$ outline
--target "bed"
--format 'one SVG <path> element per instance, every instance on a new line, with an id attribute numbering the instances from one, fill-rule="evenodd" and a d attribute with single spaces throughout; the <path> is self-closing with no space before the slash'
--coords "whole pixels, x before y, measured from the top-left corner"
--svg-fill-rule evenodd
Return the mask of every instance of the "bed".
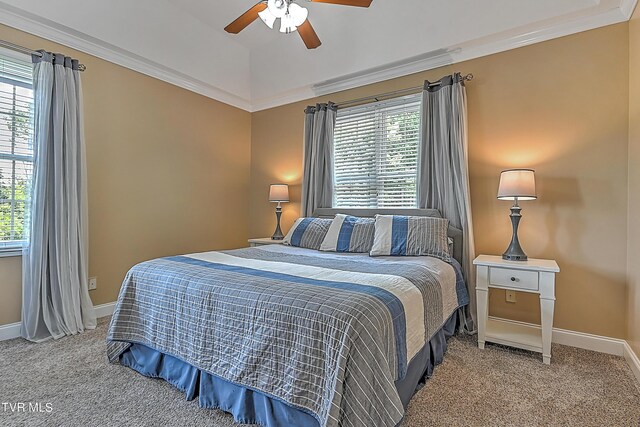
<path id="1" fill-rule="evenodd" d="M 468 303 L 468 295 L 458 260 L 448 263 L 432 257 L 370 257 L 365 254 L 338 254 L 278 245 L 161 258 L 138 264 L 129 271 L 123 283 L 107 335 L 107 354 L 110 361 L 127 366 L 146 376 L 162 378 L 184 391 L 187 399 L 198 398 L 201 407 L 216 408 L 232 413 L 236 421 L 267 426 L 395 426 L 402 420 L 405 408 L 416 389 L 441 361 L 446 349 L 446 340 L 456 329 L 459 309 Z M 461 252 L 461 232 L 450 228 L 455 259 Z M 440 216 L 436 210 L 404 210 L 402 214 Z M 368 216 L 386 211 L 339 210 L 344 213 Z M 336 211 L 323 209 L 313 215 L 331 217 Z"/>

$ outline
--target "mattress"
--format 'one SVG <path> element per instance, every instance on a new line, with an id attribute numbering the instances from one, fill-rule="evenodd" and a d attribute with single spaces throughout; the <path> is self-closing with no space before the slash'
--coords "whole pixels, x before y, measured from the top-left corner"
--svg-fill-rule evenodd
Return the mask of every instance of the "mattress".
<path id="1" fill-rule="evenodd" d="M 429 343 L 460 306 L 469 301 L 458 267 L 430 257 L 403 257 L 373 258 L 359 254 L 334 254 L 275 245 L 224 252 L 211 252 L 151 260 L 133 267 L 124 280 L 108 333 L 108 357 L 115 362 L 135 343 L 172 357 L 225 382 L 256 393 L 312 416 L 320 426 L 357 425 L 395 426 L 404 415 L 404 402 L 396 384 L 406 378 L 413 360 L 423 354 Z"/>

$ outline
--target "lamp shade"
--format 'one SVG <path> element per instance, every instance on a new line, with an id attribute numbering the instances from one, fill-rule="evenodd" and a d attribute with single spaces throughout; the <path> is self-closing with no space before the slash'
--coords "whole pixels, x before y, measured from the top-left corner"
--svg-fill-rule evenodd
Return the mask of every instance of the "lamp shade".
<path id="1" fill-rule="evenodd" d="M 289 6 L 289 13 L 291 17 L 293 25 L 297 27 L 302 25 L 306 21 L 308 17 L 308 10 L 305 8 L 298 5 L 292 2 Z"/>
<path id="2" fill-rule="evenodd" d="M 273 184 L 270 186 L 269 197 L 269 202 L 289 202 L 289 196 L 288 185 L 284 184 Z"/>
<path id="3" fill-rule="evenodd" d="M 275 21 L 277 18 L 271 12 L 268 8 L 258 13 L 258 14 L 261 20 L 271 29 L 273 29 Z"/>
<path id="4" fill-rule="evenodd" d="M 268 0 L 267 3 L 268 8 L 272 15 L 278 18 L 283 18 L 287 11 L 287 3 L 283 0 Z"/>
<path id="5" fill-rule="evenodd" d="M 509 169 L 501 172 L 500 181 L 497 198 L 501 200 L 533 200 L 537 198 L 535 187 L 535 181 L 534 170 L 530 169 Z"/>
<path id="6" fill-rule="evenodd" d="M 281 25 L 280 32 L 282 33 L 289 34 L 297 30 L 297 28 L 294 23 L 294 20 L 291 14 L 287 13 L 284 17 L 281 18 Z"/>

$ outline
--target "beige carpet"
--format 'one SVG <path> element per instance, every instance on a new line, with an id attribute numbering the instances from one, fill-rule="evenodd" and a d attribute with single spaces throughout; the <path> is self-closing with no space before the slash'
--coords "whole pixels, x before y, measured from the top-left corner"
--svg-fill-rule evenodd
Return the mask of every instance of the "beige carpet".
<path id="1" fill-rule="evenodd" d="M 544 366 L 536 354 L 491 345 L 484 351 L 478 350 L 472 337 L 452 337 L 444 363 L 436 368 L 435 375 L 413 398 L 402 427 L 435 426 L 640 426 L 640 388 L 623 358 L 554 345 L 552 366 Z M 164 381 L 146 378 L 127 368 L 107 363 L 105 357 L 106 320 L 102 319 L 97 330 L 58 341 L 32 345 L 20 339 L 0 342 L 0 426 L 99 426 L 128 424 L 134 426 L 205 426 L 223 427 L 235 425 L 231 416 L 220 411 L 199 409 L 197 401 L 187 402 L 182 394 Z M 39 403 L 43 411 L 51 404 L 51 412 L 13 412 L 6 403 Z"/>

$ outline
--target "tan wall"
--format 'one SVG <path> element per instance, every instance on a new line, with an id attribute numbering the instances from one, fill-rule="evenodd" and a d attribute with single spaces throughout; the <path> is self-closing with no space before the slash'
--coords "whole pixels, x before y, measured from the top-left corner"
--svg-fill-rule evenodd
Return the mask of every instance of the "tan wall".
<path id="1" fill-rule="evenodd" d="M 630 58 L 630 79 L 629 152 L 629 190 L 628 253 L 627 253 L 629 289 L 628 302 L 628 341 L 640 357 L 640 218 L 640 107 L 640 83 L 638 79 L 640 75 L 640 7 L 637 7 L 630 23 L 629 28 L 630 42 L 629 46 Z"/>
<path id="2" fill-rule="evenodd" d="M 558 277 L 555 327 L 615 337 L 625 337 L 627 212 L 627 161 L 629 98 L 628 23 L 623 23 L 450 66 L 324 97 L 318 101 L 341 101 L 418 85 L 426 79 L 434 80 L 451 71 L 472 72 L 476 77 L 468 86 L 471 191 L 477 253 L 500 254 L 506 247 L 510 238 L 509 203 L 496 200 L 499 171 L 509 167 L 534 167 L 537 173 L 539 200 L 522 203 L 524 216 L 520 231 L 521 243 L 531 257 L 556 258 L 562 270 Z M 251 222 L 249 230 L 252 237 L 271 235 L 275 223 L 274 206 L 267 202 L 268 184 L 276 182 L 291 183 L 294 202 L 284 206 L 284 226 L 285 232 L 298 215 L 302 160 L 303 108 L 316 99 L 254 113 L 252 117 Z M 503 292 L 491 294 L 491 314 L 526 321 L 539 321 L 537 299 L 518 293 L 518 303 L 505 304 Z"/>
<path id="3" fill-rule="evenodd" d="M 8 257 L 4 258 L 0 258 L 0 291 L 2 296 L 0 299 L 0 325 L 16 322 L 20 320 L 21 301 L 21 275 L 22 261 L 21 257 Z"/>
<path id="4" fill-rule="evenodd" d="M 633 190 L 627 199 L 627 154 L 629 135 L 628 117 L 631 104 L 633 141 L 636 103 L 629 101 L 629 48 L 628 25 L 624 23 L 434 70 L 344 92 L 316 101 L 340 101 L 421 84 L 425 77 L 432 80 L 452 71 L 472 72 L 477 77 L 468 85 L 471 183 L 477 252 L 498 254 L 506 247 L 510 234 L 508 215 L 509 203 L 495 200 L 499 171 L 505 167 L 524 166 L 536 168 L 540 199 L 522 204 L 524 216 L 519 237 L 530 257 L 556 258 L 563 272 L 558 276 L 555 326 L 616 337 L 625 336 L 626 264 L 627 201 L 633 206 Z M 275 225 L 274 206 L 266 201 L 269 183 L 290 182 L 292 202 L 284 206 L 283 224 L 286 231 L 299 213 L 304 107 L 316 99 L 258 112 L 253 115 L 81 53 L 0 25 L 1 39 L 29 46 L 62 51 L 79 57 L 90 69 L 82 75 L 84 82 L 90 201 L 90 274 L 98 277 L 98 290 L 90 292 L 95 304 L 114 301 L 123 276 L 131 264 L 158 256 L 202 250 L 243 246 L 247 237 L 270 236 Z M 0 258 L 0 325 L 20 320 L 20 258 Z M 491 314 L 527 321 L 538 321 L 537 300 L 521 293 L 516 304 L 506 304 L 501 293 L 491 295 Z M 629 316 L 629 334 L 638 339 L 637 317 Z M 637 37 L 637 18 L 632 25 L 632 46 Z M 630 232 L 639 233 L 629 221 Z M 632 49 L 632 64 L 638 64 Z"/>
<path id="5" fill-rule="evenodd" d="M 243 246 L 248 236 L 248 199 L 250 168 L 251 114 L 99 59 L 0 25 L 0 39 L 30 47 L 62 52 L 79 58 L 89 68 L 83 75 L 89 192 L 90 250 L 90 276 L 98 276 L 98 290 L 89 292 L 95 305 L 115 301 L 124 275 L 131 266 L 138 262 L 160 256 L 208 250 Z M 0 325 L 20 320 L 20 258 L 0 258 Z"/>

